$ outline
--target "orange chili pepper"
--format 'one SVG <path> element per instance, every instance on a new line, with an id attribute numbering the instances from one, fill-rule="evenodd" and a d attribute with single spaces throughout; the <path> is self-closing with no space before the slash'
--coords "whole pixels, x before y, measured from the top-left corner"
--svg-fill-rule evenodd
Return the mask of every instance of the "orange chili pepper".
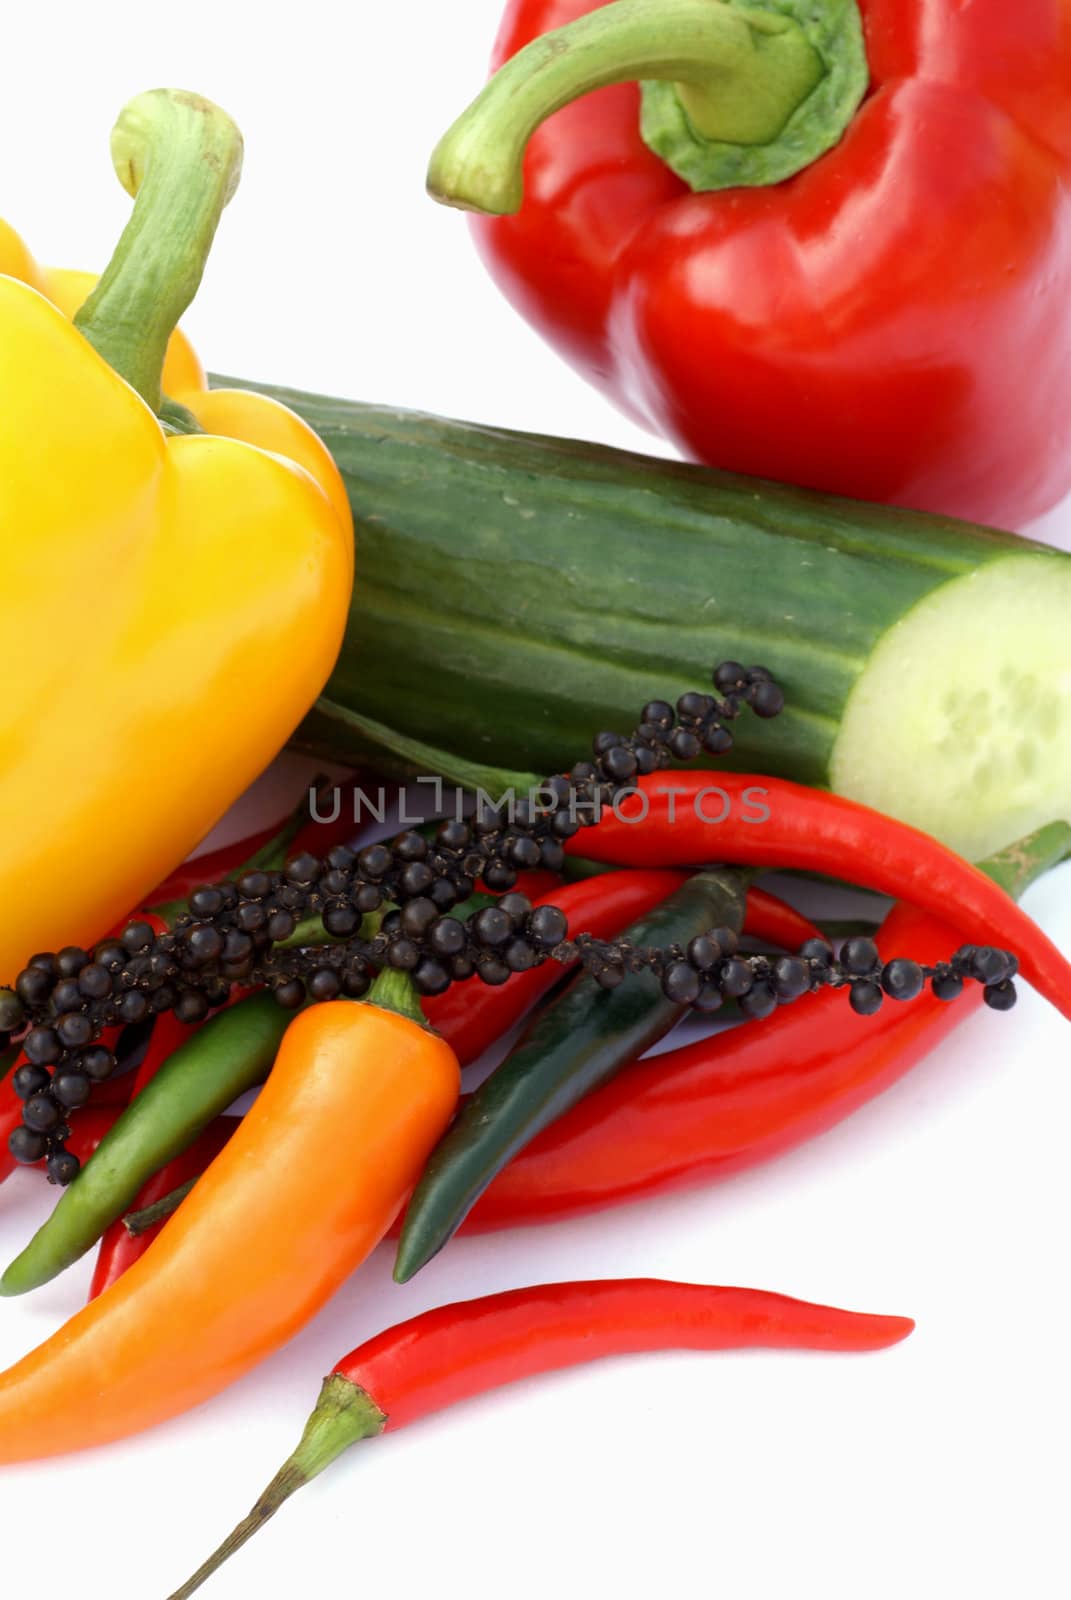
<path id="1" fill-rule="evenodd" d="M 122 1438 L 182 1412 L 214 1395 L 280 1346 L 310 1319 L 383 1237 L 455 1109 L 461 1075 L 451 1047 L 424 1026 L 403 975 L 386 972 L 373 988 L 371 1002 L 335 1001 L 310 1008 L 290 1024 L 269 1080 L 245 1120 L 149 1251 L 117 1282 L 0 1378 L 0 1463 L 64 1453 Z"/>

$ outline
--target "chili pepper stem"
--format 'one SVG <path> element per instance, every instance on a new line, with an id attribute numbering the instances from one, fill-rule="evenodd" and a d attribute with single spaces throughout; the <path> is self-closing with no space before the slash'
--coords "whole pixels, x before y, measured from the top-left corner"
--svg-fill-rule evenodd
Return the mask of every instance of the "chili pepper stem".
<path id="1" fill-rule="evenodd" d="M 696 190 L 727 185 L 719 173 L 725 147 L 752 153 L 756 174 L 740 176 L 733 162 L 732 182 L 771 182 L 800 169 L 839 140 L 864 91 L 868 73 L 856 0 L 839 0 L 827 7 L 800 6 L 798 18 L 784 12 L 705 0 L 617 0 L 537 38 L 506 63 L 443 138 L 430 160 L 428 191 L 443 203 L 499 216 L 519 211 L 523 198 L 523 159 L 529 139 L 548 117 L 593 89 L 644 79 L 659 91 L 656 122 L 663 123 L 670 108 L 682 126 L 667 131 L 643 126 L 646 139 Z M 695 171 L 695 147 L 705 156 L 705 170 Z M 805 128 L 796 125 L 804 108 L 808 108 Z"/>
<path id="2" fill-rule="evenodd" d="M 406 972 L 387 967 L 382 970 L 376 978 L 367 996 L 367 1002 L 386 1010 L 395 1012 L 427 1029 L 428 1024 L 423 1012 L 417 992 L 409 976 Z"/>
<path id="3" fill-rule="evenodd" d="M 194 1176 L 153 1203 L 141 1209 L 128 1213 L 123 1219 L 124 1226 L 131 1237 L 137 1237 L 147 1232 L 159 1222 L 172 1215 L 194 1187 L 197 1180 Z"/>
<path id="4" fill-rule="evenodd" d="M 246 1518 L 242 1520 L 195 1574 L 170 1596 L 168 1600 L 186 1600 L 268 1521 L 293 1494 L 317 1476 L 354 1443 L 379 1435 L 389 1420 L 364 1389 L 337 1373 L 327 1377 L 297 1449 L 272 1480 Z"/>
<path id="5" fill-rule="evenodd" d="M 135 199 L 134 211 L 97 286 L 75 318 L 76 326 L 111 366 L 159 413 L 162 405 L 161 376 L 169 337 L 197 291 L 221 214 L 237 187 L 242 163 L 242 137 L 236 125 L 221 108 L 193 93 L 160 89 L 137 96 L 121 112 L 112 134 L 112 158 L 120 182 Z"/>

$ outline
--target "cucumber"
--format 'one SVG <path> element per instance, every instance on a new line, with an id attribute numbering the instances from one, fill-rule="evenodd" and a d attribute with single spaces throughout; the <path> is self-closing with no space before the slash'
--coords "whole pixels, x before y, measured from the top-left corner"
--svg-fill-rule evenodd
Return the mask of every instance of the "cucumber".
<path id="1" fill-rule="evenodd" d="M 865 504 L 600 447 L 267 387 L 322 435 L 343 472 L 358 525 L 356 586 L 347 637 L 334 675 L 295 743 L 318 755 L 396 770 L 435 770 L 458 782 L 562 770 L 585 751 L 595 730 L 631 728 L 643 701 L 703 686 L 714 662 L 729 658 L 770 666 L 785 688 L 788 708 L 774 723 L 741 716 L 731 765 L 827 786 L 916 824 L 976 860 L 1053 819 L 1071 816 L 1071 557 L 1016 536 L 936 517 Z"/>

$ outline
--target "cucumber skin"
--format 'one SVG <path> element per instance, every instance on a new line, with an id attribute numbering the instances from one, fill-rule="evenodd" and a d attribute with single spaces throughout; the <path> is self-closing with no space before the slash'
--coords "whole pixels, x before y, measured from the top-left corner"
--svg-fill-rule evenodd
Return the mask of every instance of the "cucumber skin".
<path id="1" fill-rule="evenodd" d="M 669 698 L 707 683 L 711 666 L 724 658 L 768 666 L 786 690 L 786 711 L 772 723 L 744 715 L 735 726 L 736 750 L 718 764 L 828 785 L 831 757 L 846 700 L 884 632 L 939 586 L 1007 556 L 1066 561 L 1066 556 L 1020 537 L 943 518 L 856 502 L 571 440 L 553 439 L 223 378 L 212 382 L 267 392 L 301 414 L 324 439 L 343 474 L 358 528 L 354 599 L 340 660 L 320 702 L 295 735 L 296 747 L 340 761 L 383 754 L 343 723 L 346 708 L 465 760 L 543 773 L 562 770 L 586 751 L 595 730 L 631 728 L 647 698 Z"/>

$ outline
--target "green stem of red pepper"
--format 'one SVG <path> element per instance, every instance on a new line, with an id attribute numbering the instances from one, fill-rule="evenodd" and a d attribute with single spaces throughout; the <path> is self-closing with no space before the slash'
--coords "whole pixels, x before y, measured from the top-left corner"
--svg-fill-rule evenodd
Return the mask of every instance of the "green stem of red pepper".
<path id="1" fill-rule="evenodd" d="M 512 214 L 523 201 L 523 159 L 529 139 L 548 117 L 592 90 L 623 82 L 644 81 L 643 137 L 695 190 L 777 182 L 805 166 L 838 142 L 865 92 L 868 72 L 857 0 L 826 0 L 818 8 L 807 0 L 790 0 L 775 7 L 696 0 L 616 0 L 534 40 L 502 68 L 445 136 L 431 158 L 428 191 L 442 202 L 491 214 Z"/>

